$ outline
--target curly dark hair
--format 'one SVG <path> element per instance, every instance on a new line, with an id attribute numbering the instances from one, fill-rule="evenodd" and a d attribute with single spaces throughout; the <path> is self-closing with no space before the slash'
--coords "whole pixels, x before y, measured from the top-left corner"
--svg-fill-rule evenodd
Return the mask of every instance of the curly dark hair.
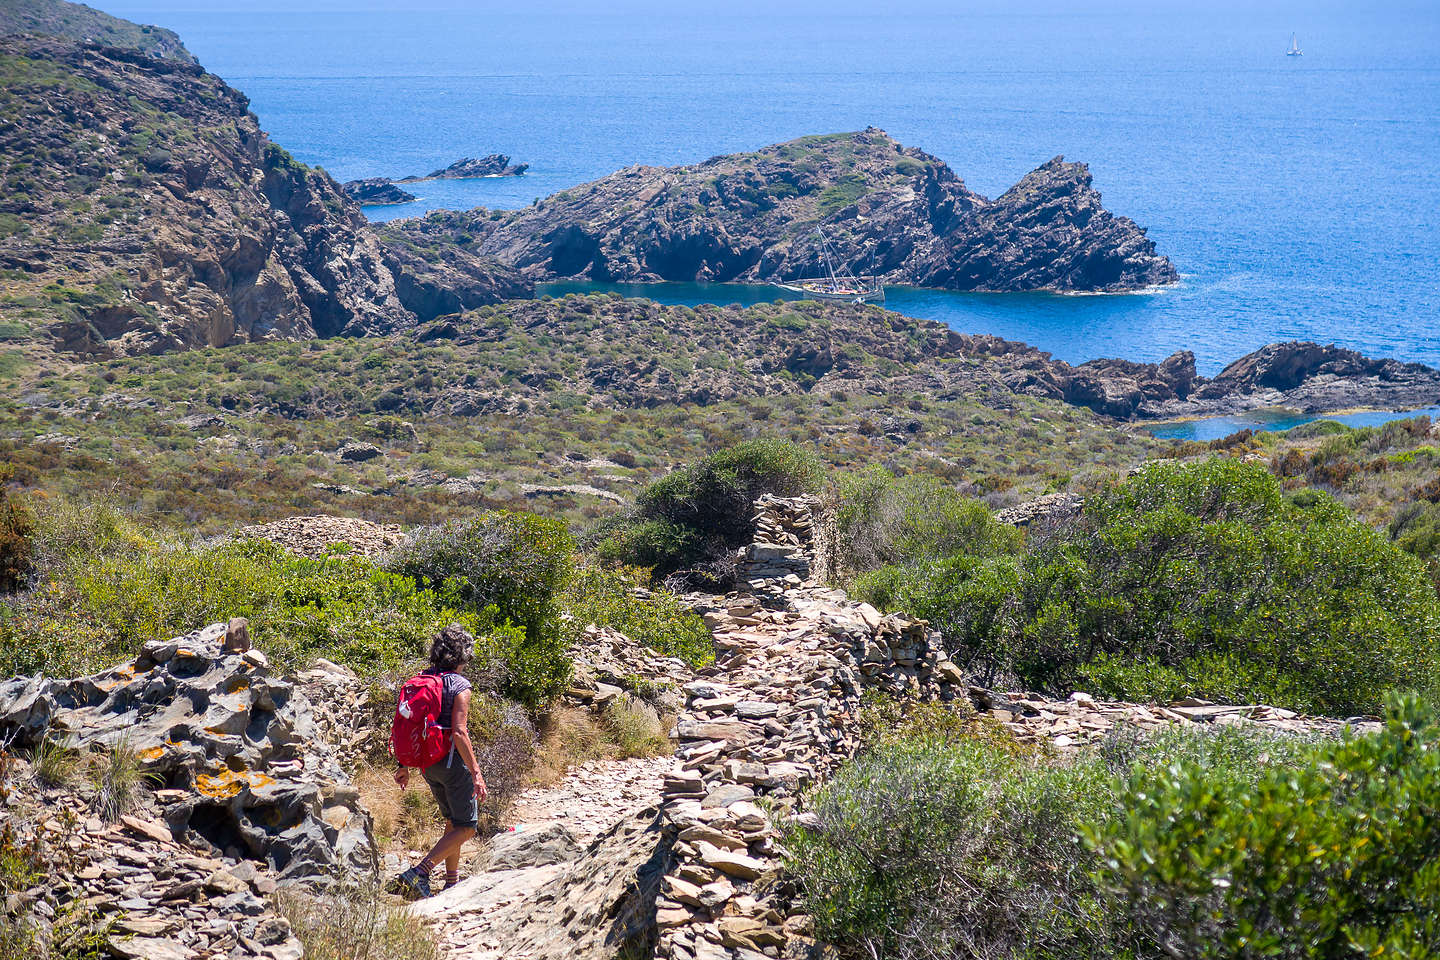
<path id="1" fill-rule="evenodd" d="M 437 633 L 432 642 L 429 654 L 429 662 L 432 668 L 444 671 L 455 671 L 465 665 L 473 656 L 475 639 L 459 623 L 452 623 Z"/>

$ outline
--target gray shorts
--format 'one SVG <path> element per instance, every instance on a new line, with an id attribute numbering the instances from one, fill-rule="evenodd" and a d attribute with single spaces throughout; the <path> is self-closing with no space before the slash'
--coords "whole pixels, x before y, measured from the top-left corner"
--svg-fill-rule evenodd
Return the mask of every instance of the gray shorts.
<path id="1" fill-rule="evenodd" d="M 422 774 L 427 783 L 443 817 L 457 827 L 476 827 L 478 823 L 478 807 L 473 778 L 458 755 L 451 754 L 446 760 L 442 760 L 423 770 Z"/>

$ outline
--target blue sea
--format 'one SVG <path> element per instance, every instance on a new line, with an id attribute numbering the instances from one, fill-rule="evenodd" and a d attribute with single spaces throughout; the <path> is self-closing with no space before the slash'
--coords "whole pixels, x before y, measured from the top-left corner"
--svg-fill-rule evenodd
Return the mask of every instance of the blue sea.
<path id="1" fill-rule="evenodd" d="M 1269 341 L 1305 338 L 1440 366 L 1440 3 L 1421 2 L 1168 2 L 812 3 L 432 3 L 420 2 L 95 0 L 111 13 L 176 29 L 205 66 L 248 94 L 264 128 L 303 161 L 323 166 L 340 179 L 425 173 L 464 156 L 503 153 L 532 166 L 523 178 L 421 183 L 417 204 L 366 211 L 378 220 L 436 208 L 514 207 L 631 164 L 682 164 L 804 135 L 877 126 L 944 159 L 975 189 L 993 197 L 1054 154 L 1088 162 L 1109 209 L 1136 219 L 1181 270 L 1183 283 L 1159 292 L 1114 296 L 982 295 L 892 290 L 889 306 L 962 329 L 1024 340 L 1074 363 L 1105 355 L 1156 361 L 1180 349 L 1194 350 L 1204 374 Z M 770 298 L 766 291 L 688 286 L 650 293 L 679 302 Z M 1293 31 L 1305 55 L 1284 56 Z"/>

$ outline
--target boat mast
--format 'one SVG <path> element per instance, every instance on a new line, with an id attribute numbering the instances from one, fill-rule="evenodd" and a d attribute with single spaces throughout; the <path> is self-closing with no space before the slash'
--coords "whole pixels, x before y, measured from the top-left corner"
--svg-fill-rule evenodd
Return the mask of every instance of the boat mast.
<path id="1" fill-rule="evenodd" d="M 816 233 L 820 240 L 822 257 L 825 263 L 832 290 L 838 289 L 839 285 L 833 266 L 828 242 L 821 229 L 817 227 Z"/>

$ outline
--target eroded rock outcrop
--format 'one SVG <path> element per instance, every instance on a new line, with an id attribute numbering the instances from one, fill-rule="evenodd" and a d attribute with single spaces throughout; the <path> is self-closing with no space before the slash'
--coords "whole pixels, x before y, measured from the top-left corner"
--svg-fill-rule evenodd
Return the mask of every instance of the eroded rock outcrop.
<path id="1" fill-rule="evenodd" d="M 431 172 L 423 176 L 408 176 L 396 182 L 409 183 L 440 179 L 467 179 L 523 175 L 529 168 L 529 164 L 523 163 L 512 165 L 508 156 L 500 154 L 493 154 L 478 158 L 470 157 L 463 158 L 448 166 Z"/>
<path id="2" fill-rule="evenodd" d="M 397 186 L 394 182 L 386 178 L 368 178 L 359 180 L 348 181 L 342 184 L 342 189 L 346 195 L 360 205 L 394 205 L 412 202 L 418 198 Z"/>
<path id="3" fill-rule="evenodd" d="M 147 643 L 134 661 L 78 679 L 16 678 L 0 684 L 0 734 L 25 747 L 46 736 L 79 749 L 120 747 L 136 754 L 143 774 L 163 786 L 160 812 L 170 836 L 212 856 L 263 862 L 284 881 L 319 880 L 339 872 L 374 871 L 376 863 L 370 821 L 331 747 L 320 735 L 309 700 L 291 682 L 273 676 L 262 653 L 251 649 L 226 651 L 227 625 L 217 624 L 183 637 Z"/>
<path id="4" fill-rule="evenodd" d="M 788 281 L 823 271 L 821 246 L 814 229 L 822 225 L 835 255 L 836 270 L 878 275 L 887 282 L 972 290 L 1124 290 L 1176 281 L 1178 273 L 1134 222 L 1104 210 L 1086 165 L 1052 159 L 993 202 L 973 192 L 940 160 L 872 128 L 858 133 L 806 138 L 748 153 L 713 158 L 700 164 L 672 168 L 630 167 L 518 211 L 447 214 L 392 225 L 390 237 L 446 232 L 474 243 L 478 252 L 540 279 L 575 277 L 604 281 Z"/>

